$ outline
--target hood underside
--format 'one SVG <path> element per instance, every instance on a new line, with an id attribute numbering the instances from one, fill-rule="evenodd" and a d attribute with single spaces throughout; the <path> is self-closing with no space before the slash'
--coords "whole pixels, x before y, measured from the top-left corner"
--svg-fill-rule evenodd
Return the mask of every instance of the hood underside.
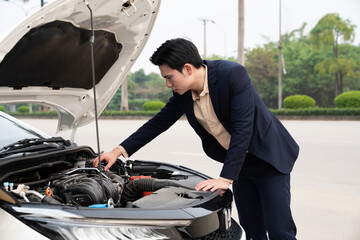
<path id="1" fill-rule="evenodd" d="M 20 90 L 25 87 L 39 86 L 52 88 L 54 90 L 67 87 L 71 88 L 90 89 L 92 88 L 91 60 L 90 55 L 89 41 L 92 31 L 75 27 L 72 23 L 59 21 L 55 21 L 43 25 L 33 29 L 26 34 L 21 39 L 4 58 L 0 65 L 1 87 L 10 87 L 16 90 Z M 96 74 L 96 83 L 97 85 L 118 58 L 122 48 L 121 44 L 116 42 L 114 34 L 100 30 L 95 32 L 94 52 L 96 52 L 95 72 Z"/>
<path id="2" fill-rule="evenodd" d="M 95 117 L 92 83 L 91 54 L 90 44 L 91 32 L 90 12 L 83 0 L 58 0 L 46 6 L 24 21 L 0 42 L 0 104 L 17 103 L 31 103 L 48 105 L 55 109 L 59 116 L 58 132 L 81 126 L 93 121 Z M 160 0 L 89 0 L 88 2 L 93 14 L 93 23 L 95 32 L 94 51 L 95 78 L 98 115 L 103 111 L 126 77 L 131 67 L 145 45 L 154 24 L 160 5 Z"/>

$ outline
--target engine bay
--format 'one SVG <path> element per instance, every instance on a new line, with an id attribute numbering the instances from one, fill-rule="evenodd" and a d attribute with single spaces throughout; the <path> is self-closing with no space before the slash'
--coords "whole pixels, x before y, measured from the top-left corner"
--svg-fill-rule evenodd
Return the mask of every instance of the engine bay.
<path id="1" fill-rule="evenodd" d="M 98 168 L 92 167 L 92 160 L 94 156 L 87 151 L 82 151 L 70 154 L 51 156 L 51 161 L 44 162 L 45 157 L 39 158 L 36 164 L 23 164 L 23 168 L 8 172 L 0 178 L 0 182 L 6 190 L 11 193 L 22 203 L 52 204 L 80 207 L 101 208 L 169 208 L 199 204 L 205 199 L 214 194 L 210 192 L 197 192 L 194 187 L 198 182 L 207 178 L 199 173 L 183 167 L 162 163 L 147 161 L 119 160 L 106 172 L 100 172 Z"/>

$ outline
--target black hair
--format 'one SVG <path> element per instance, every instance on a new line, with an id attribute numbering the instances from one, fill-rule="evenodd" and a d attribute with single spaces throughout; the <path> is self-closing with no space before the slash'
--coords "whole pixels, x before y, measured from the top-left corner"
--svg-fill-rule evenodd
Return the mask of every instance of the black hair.
<path id="1" fill-rule="evenodd" d="M 196 68 L 200 68 L 203 63 L 197 48 L 191 41 L 181 38 L 174 39 L 168 40 L 161 45 L 153 54 L 150 58 L 150 60 L 153 64 L 158 66 L 164 64 L 171 68 L 182 72 L 182 69 L 186 63 L 190 63 Z"/>

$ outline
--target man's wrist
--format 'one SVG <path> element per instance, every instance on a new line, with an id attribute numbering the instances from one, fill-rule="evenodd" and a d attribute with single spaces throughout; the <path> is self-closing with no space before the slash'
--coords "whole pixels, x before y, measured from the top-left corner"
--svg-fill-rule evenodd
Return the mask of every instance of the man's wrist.
<path id="1" fill-rule="evenodd" d="M 120 157 L 121 155 L 126 158 L 128 158 L 128 155 L 126 150 L 120 145 L 118 146 L 111 151 L 115 152 L 117 155 L 117 157 Z"/>
<path id="2" fill-rule="evenodd" d="M 235 181 L 234 180 L 221 177 L 219 179 L 227 182 L 231 184 Z"/>
<path id="3" fill-rule="evenodd" d="M 117 157 L 121 156 L 122 154 L 121 150 L 119 148 L 115 147 L 112 151 Z"/>

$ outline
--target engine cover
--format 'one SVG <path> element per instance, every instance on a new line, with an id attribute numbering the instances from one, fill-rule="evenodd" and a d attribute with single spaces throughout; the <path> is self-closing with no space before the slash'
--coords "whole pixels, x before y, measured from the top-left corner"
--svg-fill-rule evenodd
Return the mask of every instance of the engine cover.
<path id="1" fill-rule="evenodd" d="M 100 179 L 98 174 L 77 173 L 77 174 L 68 175 L 58 180 L 53 181 L 54 194 L 64 202 L 64 203 L 72 205 L 89 206 L 89 205 L 105 203 L 111 198 L 116 206 L 119 202 L 123 187 L 124 182 L 122 178 L 118 176 L 113 176 L 112 173 L 107 173 L 111 176 L 107 178 L 104 176 Z"/>

